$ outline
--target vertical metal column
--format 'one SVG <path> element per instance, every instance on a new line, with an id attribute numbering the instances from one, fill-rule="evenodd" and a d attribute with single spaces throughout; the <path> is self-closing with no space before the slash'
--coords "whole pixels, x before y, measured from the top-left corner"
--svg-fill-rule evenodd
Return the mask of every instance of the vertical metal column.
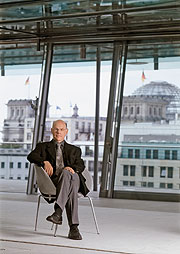
<path id="1" fill-rule="evenodd" d="M 97 187 L 98 169 L 98 163 L 99 149 L 98 145 L 99 141 L 99 117 L 100 99 L 100 76 L 101 58 L 101 54 L 100 47 L 97 47 L 97 51 L 96 58 L 97 58 L 96 63 L 96 102 L 95 119 L 95 135 L 94 152 L 94 177 L 93 179 L 94 189 L 92 190 L 97 191 Z"/>
<path id="2" fill-rule="evenodd" d="M 157 55 L 155 55 L 154 58 L 154 70 L 158 70 L 159 68 L 159 60 Z"/>
<path id="3" fill-rule="evenodd" d="M 52 43 L 48 43 L 47 46 L 47 54 L 46 58 L 44 74 L 42 90 L 41 98 L 40 103 L 40 112 L 38 126 L 39 127 L 38 130 L 37 142 L 39 141 L 43 141 L 44 132 L 46 115 L 47 110 L 48 98 L 49 88 L 51 72 L 52 65 L 53 51 L 53 47 Z"/>
<path id="4" fill-rule="evenodd" d="M 1 61 L 1 76 L 5 76 L 5 71 L 4 58 L 4 52 L 2 52 L 1 59 L 0 63 Z"/>
<path id="5" fill-rule="evenodd" d="M 46 51 L 45 68 L 44 72 L 43 83 L 39 102 L 40 102 L 39 108 L 39 112 L 37 113 L 36 124 L 34 132 L 33 147 L 34 148 L 38 141 L 43 141 L 44 130 L 45 126 L 45 122 L 47 109 L 48 97 L 49 88 L 51 71 L 52 65 L 53 51 L 53 47 L 52 43 L 48 43 L 46 47 Z M 29 173 L 27 189 L 27 194 L 32 194 L 37 192 L 36 185 L 36 181 L 33 166 L 31 165 L 29 169 Z"/>
<path id="6" fill-rule="evenodd" d="M 108 110 L 106 124 L 105 142 L 104 144 L 103 163 L 102 168 L 101 185 L 100 192 L 100 196 L 103 196 L 104 192 L 106 192 L 107 188 L 108 174 L 110 158 L 110 154 L 112 147 L 112 130 L 114 114 L 114 107 L 117 84 L 118 74 L 119 61 L 120 51 L 121 47 L 119 43 L 115 42 L 114 44 L 113 55 L 112 68 L 111 75 L 110 90 L 108 106 Z"/>
<path id="7" fill-rule="evenodd" d="M 112 161 L 110 169 L 109 183 L 108 190 L 108 197 L 111 198 L 113 197 L 114 186 L 115 180 L 116 168 L 118 152 L 119 135 L 120 131 L 121 116 L 123 99 L 124 85 L 125 76 L 126 66 L 127 57 L 128 47 L 126 42 L 123 43 L 123 44 L 121 56 L 121 64 L 119 80 L 118 93 L 117 103 L 116 110 L 116 114 L 114 128 L 113 136 L 112 155 Z M 122 60 L 123 57 L 123 62 Z"/>
<path id="8" fill-rule="evenodd" d="M 5 70 L 4 65 L 5 64 L 1 63 L 1 76 L 5 76 Z"/>

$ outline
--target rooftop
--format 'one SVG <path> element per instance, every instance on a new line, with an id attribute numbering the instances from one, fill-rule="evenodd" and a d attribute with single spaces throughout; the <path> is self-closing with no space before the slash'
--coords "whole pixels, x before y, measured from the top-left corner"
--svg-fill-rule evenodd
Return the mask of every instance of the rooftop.
<path id="1" fill-rule="evenodd" d="M 154 135 L 151 134 L 147 135 L 124 135 L 124 142 L 128 142 L 137 143 L 137 142 L 144 143 L 154 143 L 158 144 L 165 143 L 173 145 L 176 144 L 180 144 L 180 135 L 173 135 L 175 134 L 168 135 Z"/>

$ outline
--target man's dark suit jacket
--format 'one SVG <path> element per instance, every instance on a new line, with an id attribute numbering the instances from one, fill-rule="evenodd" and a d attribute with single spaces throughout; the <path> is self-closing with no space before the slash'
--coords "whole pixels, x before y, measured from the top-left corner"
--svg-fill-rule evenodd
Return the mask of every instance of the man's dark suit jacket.
<path id="1" fill-rule="evenodd" d="M 67 167 L 67 166 L 72 168 L 79 176 L 80 180 L 80 185 L 79 192 L 80 192 L 85 196 L 89 191 L 85 183 L 85 179 L 82 174 L 82 173 L 85 167 L 84 164 L 83 160 L 81 158 L 81 150 L 80 148 L 73 145 L 69 144 L 65 141 L 64 142 L 63 156 L 64 162 L 64 166 Z M 31 162 L 29 163 L 34 163 L 38 165 L 43 167 L 44 165 L 43 161 L 49 161 L 53 168 L 53 175 L 51 176 L 52 180 L 55 175 L 56 167 L 56 152 L 55 145 L 53 140 L 49 141 L 51 142 L 46 142 L 38 143 L 36 147 L 27 157 L 27 159 Z"/>

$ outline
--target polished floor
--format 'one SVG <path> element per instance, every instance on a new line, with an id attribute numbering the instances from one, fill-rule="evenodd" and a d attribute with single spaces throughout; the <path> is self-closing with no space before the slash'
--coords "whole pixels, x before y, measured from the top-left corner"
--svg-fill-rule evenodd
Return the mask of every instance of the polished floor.
<path id="1" fill-rule="evenodd" d="M 67 238 L 68 230 L 67 222 L 65 214 L 63 216 L 63 225 L 58 227 L 57 235 L 55 238 L 51 229 L 51 224 L 45 220 L 46 216 L 52 213 L 53 209 L 53 205 L 48 205 L 44 200 L 41 204 L 38 225 L 38 230 L 34 232 L 34 225 L 37 202 L 37 195 L 26 195 L 24 189 L 25 187 L 23 182 L 14 180 L 8 181 L 4 180 L 0 180 L 0 197 L 1 201 L 0 206 L 0 220 L 1 230 L 0 253 L 15 254 L 27 253 L 36 254 L 40 253 L 57 254 L 90 254 L 120 253 L 129 254 L 180 254 L 180 203 L 170 202 L 141 201 L 98 198 L 98 193 L 95 192 L 91 193 L 100 230 L 100 235 L 97 234 L 88 200 L 83 198 L 79 200 L 80 230 L 83 237 L 83 241 L 75 241 Z"/>

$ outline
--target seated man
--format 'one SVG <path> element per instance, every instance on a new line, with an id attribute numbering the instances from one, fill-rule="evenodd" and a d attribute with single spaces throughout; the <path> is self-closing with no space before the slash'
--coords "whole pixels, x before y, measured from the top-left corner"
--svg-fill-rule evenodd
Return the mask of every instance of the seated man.
<path id="1" fill-rule="evenodd" d="M 62 213 L 65 207 L 69 226 L 70 228 L 68 236 L 71 239 L 77 240 L 81 240 L 82 237 L 78 229 L 79 222 L 78 215 L 78 192 L 80 192 L 85 196 L 89 191 L 86 186 L 85 179 L 81 173 L 82 173 L 85 167 L 82 159 L 81 158 L 81 151 L 78 147 L 68 144 L 64 139 L 68 132 L 67 126 L 65 122 L 61 120 L 56 120 L 58 121 L 54 121 L 51 130 L 53 138 L 50 142 L 46 142 L 38 143 L 35 149 L 28 155 L 27 159 L 31 162 L 43 167 L 52 180 L 57 189 L 56 196 L 56 201 L 54 207 L 54 213 L 46 218 L 46 220 L 56 224 L 62 224 Z"/>

